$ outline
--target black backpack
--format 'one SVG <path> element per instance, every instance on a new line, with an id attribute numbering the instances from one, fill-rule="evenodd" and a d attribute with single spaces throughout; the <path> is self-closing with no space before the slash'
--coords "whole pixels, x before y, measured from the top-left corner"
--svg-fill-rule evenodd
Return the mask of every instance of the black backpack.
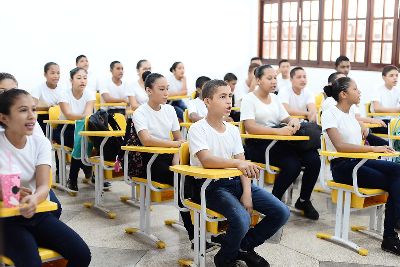
<path id="1" fill-rule="evenodd" d="M 88 131 L 109 131 L 109 125 L 114 130 L 121 130 L 113 115 L 106 113 L 108 112 L 100 109 L 90 116 L 88 122 Z M 104 160 L 114 162 L 117 156 L 121 150 L 121 146 L 124 145 L 124 139 L 121 137 L 109 137 L 103 149 L 104 155 Z M 102 140 L 103 142 L 104 137 L 90 137 L 94 147 L 100 152 L 100 147 Z"/>

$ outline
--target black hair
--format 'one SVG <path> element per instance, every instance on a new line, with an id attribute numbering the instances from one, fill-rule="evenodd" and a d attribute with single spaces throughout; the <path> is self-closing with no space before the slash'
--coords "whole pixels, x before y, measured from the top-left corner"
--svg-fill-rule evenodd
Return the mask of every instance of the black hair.
<path id="1" fill-rule="evenodd" d="M 328 84 L 332 84 L 334 80 L 335 81 L 336 80 L 338 75 L 342 74 L 343 76 L 343 73 L 339 72 L 335 72 L 331 74 L 330 74 L 328 78 Z"/>
<path id="2" fill-rule="evenodd" d="M 70 77 L 72 80 L 74 76 L 81 70 L 85 71 L 87 75 L 87 71 L 85 69 L 78 67 L 75 68 L 71 70 L 70 71 Z"/>
<path id="3" fill-rule="evenodd" d="M 78 64 L 79 60 L 83 58 L 87 58 L 86 59 L 88 58 L 84 55 L 78 55 L 80 56 L 76 57 L 76 64 Z"/>
<path id="4" fill-rule="evenodd" d="M 212 98 L 218 88 L 219 87 L 228 85 L 225 81 L 221 80 L 214 79 L 206 82 L 203 87 L 202 93 L 202 97 L 203 99 L 208 98 Z"/>
<path id="5" fill-rule="evenodd" d="M 172 66 L 170 68 L 170 72 L 173 72 L 177 67 L 180 63 L 183 63 L 181 62 L 174 62 Z"/>
<path id="6" fill-rule="evenodd" d="M 345 56 L 342 55 L 338 57 L 335 62 L 335 67 L 338 67 L 341 62 L 348 61 L 350 62 L 349 58 Z"/>
<path id="7" fill-rule="evenodd" d="M 30 94 L 26 91 L 21 89 L 15 89 L 11 90 L 3 91 L 0 95 L 0 113 L 5 115 L 9 115 L 12 107 L 19 96 L 24 95 L 28 95 Z M 7 127 L 1 122 L 0 122 L 0 126 Z"/>
<path id="8" fill-rule="evenodd" d="M 197 78 L 195 83 L 196 89 L 198 89 L 198 88 L 202 89 L 202 88 L 206 82 L 210 81 L 211 79 L 209 77 L 205 76 L 199 76 L 201 77 Z M 199 97 L 199 92 L 197 92 L 197 90 L 196 90 L 194 99 L 195 98 Z"/>
<path id="9" fill-rule="evenodd" d="M 252 57 L 250 61 L 251 62 L 255 60 L 260 60 L 262 63 L 263 59 L 262 57 Z"/>
<path id="10" fill-rule="evenodd" d="M 257 67 L 254 72 L 255 77 L 259 79 L 261 79 L 262 75 L 263 76 L 265 68 L 266 69 L 274 68 L 270 65 L 263 65 L 258 67 Z"/>
<path id="11" fill-rule="evenodd" d="M 382 71 L 382 76 L 386 76 L 390 71 L 395 70 L 399 71 L 399 70 L 396 66 L 392 65 L 388 65 L 384 67 Z"/>
<path id="12" fill-rule="evenodd" d="M 282 63 L 287 63 L 285 62 L 290 63 L 289 60 L 285 59 L 283 59 L 279 61 L 278 66 L 280 67 Z"/>
<path id="13" fill-rule="evenodd" d="M 51 66 L 56 65 L 58 66 L 58 64 L 54 62 L 49 62 L 45 64 L 44 67 L 44 73 L 47 73 L 49 70 Z"/>
<path id="14" fill-rule="evenodd" d="M 145 59 L 142 59 L 138 61 L 136 67 L 137 70 L 139 70 L 142 64 L 143 63 L 149 61 Z"/>
<path id="15" fill-rule="evenodd" d="M 13 80 L 16 83 L 18 83 L 15 77 L 11 74 L 3 72 L 0 72 L 0 82 L 7 79 Z"/>
<path id="16" fill-rule="evenodd" d="M 116 64 L 122 64 L 118 61 L 112 61 L 110 64 L 110 70 L 114 70 L 112 69 L 114 68 Z"/>
<path id="17" fill-rule="evenodd" d="M 225 73 L 224 79 L 223 77 L 224 81 L 228 82 L 233 81 L 237 81 L 238 79 L 236 75 L 232 73 L 227 73 L 226 75 Z"/>
<path id="18" fill-rule="evenodd" d="M 303 70 L 304 72 L 304 68 L 303 68 L 299 66 L 298 66 L 294 68 L 290 71 L 290 78 L 292 79 L 295 75 L 298 70 Z"/>
<path id="19" fill-rule="evenodd" d="M 350 83 L 352 82 L 351 78 L 347 77 L 342 77 L 332 82 L 332 85 L 328 85 L 324 87 L 324 90 L 325 94 L 329 97 L 333 97 L 338 103 L 339 99 L 339 94 L 344 91 L 346 91 L 349 87 Z"/>
<path id="20" fill-rule="evenodd" d="M 254 74 L 255 69 L 259 67 L 260 65 L 257 63 L 252 63 L 249 65 L 248 72 L 248 73 L 253 72 Z"/>
<path id="21" fill-rule="evenodd" d="M 148 88 L 153 89 L 153 86 L 156 80 L 160 78 L 163 78 L 164 76 L 158 73 L 152 73 L 149 71 L 147 71 L 143 73 L 142 78 L 144 78 L 144 84 L 145 88 Z"/>

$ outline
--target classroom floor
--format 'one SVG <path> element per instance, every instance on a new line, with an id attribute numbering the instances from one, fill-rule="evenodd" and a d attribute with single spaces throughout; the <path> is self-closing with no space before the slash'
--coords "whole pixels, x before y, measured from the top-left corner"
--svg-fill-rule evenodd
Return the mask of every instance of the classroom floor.
<path id="1" fill-rule="evenodd" d="M 63 211 L 61 219 L 81 235 L 91 248 L 92 256 L 91 266 L 101 267 L 116 266 L 164 266 L 178 266 L 177 261 L 181 258 L 191 258 L 192 254 L 185 230 L 179 226 L 173 227 L 163 225 L 165 219 L 178 219 L 178 213 L 171 203 L 152 206 L 151 218 L 153 232 L 168 245 L 163 249 L 157 249 L 151 244 L 144 241 L 138 236 L 125 234 L 125 227 L 139 226 L 139 209 L 122 203 L 119 199 L 120 195 L 128 195 L 131 189 L 122 181 L 113 181 L 111 191 L 105 193 L 105 205 L 117 213 L 117 218 L 109 219 L 95 210 L 91 210 L 83 207 L 82 202 L 94 200 L 94 186 L 79 184 L 80 191 L 77 197 L 72 197 L 63 192 L 55 190 L 63 206 Z M 350 250 L 320 239 L 316 238 L 316 233 L 321 231 L 333 234 L 335 217 L 334 210 L 328 194 L 313 192 L 313 202 L 320 214 L 320 218 L 318 222 L 311 221 L 292 212 L 289 222 L 285 225 L 280 241 L 279 236 L 257 248 L 256 251 L 266 258 L 273 267 L 282 266 L 332 267 L 339 266 L 343 267 L 370 266 L 400 266 L 400 257 L 384 252 L 380 249 L 380 241 L 371 237 L 367 237 L 360 233 L 350 233 L 351 239 L 369 250 L 369 256 L 361 256 Z M 352 217 L 352 223 L 368 224 L 368 218 L 365 214 L 359 213 Z M 214 266 L 213 257 L 217 251 L 207 253 L 207 266 Z M 295 190 L 294 202 L 297 198 L 297 190 Z"/>

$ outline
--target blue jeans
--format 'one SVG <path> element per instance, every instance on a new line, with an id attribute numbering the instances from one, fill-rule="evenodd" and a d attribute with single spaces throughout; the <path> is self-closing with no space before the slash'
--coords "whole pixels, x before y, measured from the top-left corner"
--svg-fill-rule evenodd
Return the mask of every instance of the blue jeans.
<path id="1" fill-rule="evenodd" d="M 229 226 L 226 233 L 226 236 L 219 252 L 222 257 L 229 260 L 236 259 L 239 249 L 247 251 L 251 250 L 265 242 L 269 238 L 275 234 L 288 220 L 290 212 L 287 206 L 269 192 L 253 184 L 251 188 L 252 194 L 253 208 L 257 211 L 265 215 L 265 216 L 254 228 L 250 228 L 251 217 L 240 201 L 243 191 L 240 179 L 241 178 L 237 177 L 231 180 L 225 179 L 214 182 L 210 184 L 206 191 L 207 207 L 220 213 L 226 217 Z"/>
<path id="2" fill-rule="evenodd" d="M 187 109 L 187 107 L 183 101 L 181 100 L 175 100 L 177 101 L 173 101 L 170 103 L 174 108 L 176 112 L 178 118 L 183 121 L 183 114 L 185 109 Z"/>
<path id="3" fill-rule="evenodd" d="M 78 234 L 65 224 L 59 220 L 49 212 L 38 213 L 29 219 L 20 216 L 2 219 L 4 234 L 4 254 L 8 257 L 18 266 L 41 267 L 42 263 L 38 251 L 38 247 L 44 247 L 55 251 L 62 255 L 68 262 L 67 267 L 84 267 L 89 265 L 91 260 L 91 254 L 87 245 Z"/>
<path id="4" fill-rule="evenodd" d="M 400 219 L 400 164 L 392 162 L 380 160 L 368 160 L 358 171 L 358 187 L 382 189 L 388 192 L 389 196 L 386 205 L 384 227 L 384 237 L 396 235 L 394 230 L 396 221 Z M 351 185 L 353 184 L 352 175 L 353 168 L 361 161 L 357 159 L 336 159 L 331 162 L 331 167 L 333 179 L 337 182 Z"/>
<path id="5" fill-rule="evenodd" d="M 49 191 L 49 200 L 56 203 L 57 205 L 57 210 L 51 212 L 58 220 L 60 218 L 62 211 L 62 207 L 60 202 L 56 196 L 53 190 L 51 188 Z"/>

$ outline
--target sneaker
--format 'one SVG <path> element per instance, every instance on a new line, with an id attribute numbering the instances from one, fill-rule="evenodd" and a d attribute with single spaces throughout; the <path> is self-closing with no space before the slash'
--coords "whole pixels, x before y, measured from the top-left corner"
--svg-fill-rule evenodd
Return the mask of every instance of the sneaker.
<path id="1" fill-rule="evenodd" d="M 319 218 L 319 214 L 315 209 L 312 204 L 310 200 L 308 200 L 300 202 L 300 198 L 296 201 L 295 206 L 295 208 L 304 212 L 304 216 L 309 219 L 314 220 L 318 220 Z"/>
<path id="2" fill-rule="evenodd" d="M 211 243 L 207 241 L 206 244 L 206 250 L 205 252 L 207 253 L 220 247 L 216 244 Z M 191 241 L 191 249 L 194 250 L 194 243 L 195 242 Z"/>
<path id="3" fill-rule="evenodd" d="M 67 182 L 67 188 L 71 191 L 79 192 L 78 191 L 78 187 L 76 183 L 74 183 L 69 180 Z"/>
<path id="4" fill-rule="evenodd" d="M 389 237 L 384 237 L 381 246 L 382 250 L 392 253 L 396 255 L 400 256 L 400 241 L 398 236 L 396 233 L 396 235 Z"/>
<path id="5" fill-rule="evenodd" d="M 265 259 L 256 252 L 254 250 L 244 251 L 240 250 L 238 255 L 237 260 L 240 260 L 245 262 L 248 267 L 269 267 L 270 265 Z"/>
<path id="6" fill-rule="evenodd" d="M 239 265 L 236 260 L 227 260 L 221 257 L 221 256 L 218 252 L 214 257 L 214 262 L 216 267 L 239 267 Z"/>
<path id="7" fill-rule="evenodd" d="M 112 186 L 110 182 L 104 182 L 103 185 L 103 189 L 106 190 L 110 190 Z"/>

